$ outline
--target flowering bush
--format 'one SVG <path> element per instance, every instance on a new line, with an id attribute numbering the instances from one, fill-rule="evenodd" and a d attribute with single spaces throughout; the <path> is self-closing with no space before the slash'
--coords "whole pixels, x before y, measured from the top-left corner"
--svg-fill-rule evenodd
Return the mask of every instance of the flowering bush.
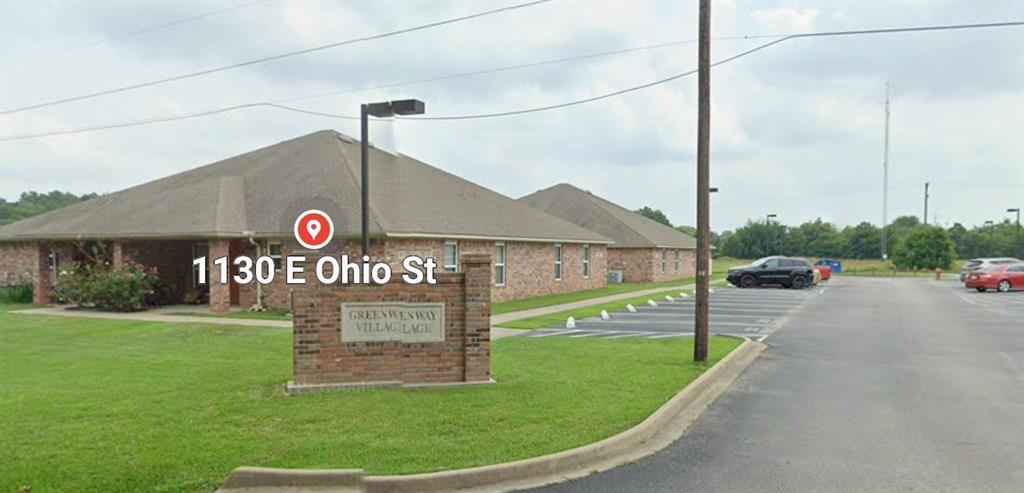
<path id="1" fill-rule="evenodd" d="M 155 269 L 145 267 L 139 264 L 130 264 L 116 270 L 106 265 L 81 265 L 71 271 L 64 271 L 59 274 L 56 288 L 60 298 L 80 306 L 112 311 L 137 311 L 146 308 L 147 298 L 153 296 L 158 281 Z"/>

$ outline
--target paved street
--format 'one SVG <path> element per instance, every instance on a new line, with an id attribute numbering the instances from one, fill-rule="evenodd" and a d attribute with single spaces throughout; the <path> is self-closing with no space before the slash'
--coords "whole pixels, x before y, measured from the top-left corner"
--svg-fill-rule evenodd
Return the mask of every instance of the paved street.
<path id="1" fill-rule="evenodd" d="M 710 332 L 715 333 L 744 335 L 761 342 L 782 325 L 789 315 L 799 311 L 806 301 L 823 293 L 827 288 L 823 286 L 811 289 L 797 290 L 769 287 L 754 289 L 744 289 L 716 287 L 710 297 Z M 620 338 L 635 337 L 662 338 L 692 336 L 693 328 L 694 298 L 674 295 L 673 300 L 667 300 L 663 297 L 653 299 L 658 306 L 642 304 L 636 306 L 636 313 L 624 311 L 612 313 L 607 321 L 596 317 L 577 321 L 575 329 L 566 329 L 560 326 L 531 332 L 526 337 L 561 337 L 578 338 L 589 337 Z"/>
<path id="2" fill-rule="evenodd" d="M 975 293 L 945 282 L 909 279 L 838 277 L 821 295 L 809 297 L 801 310 L 792 312 L 785 324 L 766 341 L 771 347 L 691 427 L 685 436 L 666 449 L 638 462 L 575 481 L 535 490 L 549 492 L 674 492 L 947 491 L 1024 492 L 1024 293 Z"/>

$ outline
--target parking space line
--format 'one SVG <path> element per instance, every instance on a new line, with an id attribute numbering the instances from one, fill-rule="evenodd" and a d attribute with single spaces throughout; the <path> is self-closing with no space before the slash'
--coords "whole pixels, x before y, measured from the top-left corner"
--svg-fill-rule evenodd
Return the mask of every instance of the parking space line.
<path id="1" fill-rule="evenodd" d="M 583 330 L 578 330 L 573 329 L 569 330 L 558 330 L 548 333 L 542 334 L 532 335 L 529 337 L 548 337 L 568 334 L 573 333 L 583 332 Z"/>

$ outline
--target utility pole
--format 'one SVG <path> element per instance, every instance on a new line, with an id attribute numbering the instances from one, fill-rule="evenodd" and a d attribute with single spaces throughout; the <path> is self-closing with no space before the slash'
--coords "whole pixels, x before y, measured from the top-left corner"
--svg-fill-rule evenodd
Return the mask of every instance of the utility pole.
<path id="1" fill-rule="evenodd" d="M 889 139 L 890 100 L 889 97 L 889 83 L 886 82 L 885 116 L 884 133 L 883 175 L 882 223 L 881 240 L 881 252 L 882 260 L 887 260 L 887 236 L 886 232 L 887 220 L 888 179 Z"/>
<path id="2" fill-rule="evenodd" d="M 924 205 L 923 222 L 926 226 L 928 223 L 928 206 L 929 192 L 928 194 L 929 188 L 929 182 L 924 183 Z"/>
<path id="3" fill-rule="evenodd" d="M 709 163 L 710 125 L 710 38 L 711 4 L 710 0 L 699 0 L 698 79 L 698 124 L 697 163 L 697 262 L 695 302 L 695 326 L 693 362 L 706 362 L 708 353 L 709 295 L 709 274 L 708 270 L 710 251 L 709 203 L 710 193 Z"/>

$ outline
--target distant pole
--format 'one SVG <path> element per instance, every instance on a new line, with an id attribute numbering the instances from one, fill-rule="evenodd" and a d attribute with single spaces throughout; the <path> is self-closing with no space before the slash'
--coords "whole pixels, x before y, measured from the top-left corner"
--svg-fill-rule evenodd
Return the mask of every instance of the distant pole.
<path id="1" fill-rule="evenodd" d="M 886 232 L 887 218 L 888 181 L 889 149 L 889 128 L 890 112 L 889 83 L 887 82 L 885 88 L 886 88 L 885 111 L 884 138 L 883 169 L 883 188 L 882 211 L 881 251 L 882 260 L 887 260 L 887 234 Z"/>
<path id="2" fill-rule="evenodd" d="M 923 222 L 926 226 L 928 223 L 928 212 L 929 186 L 929 182 L 924 183 L 924 207 Z"/>
<path id="3" fill-rule="evenodd" d="M 1006 212 L 1009 213 L 1016 213 L 1015 230 L 1015 252 L 1018 259 L 1022 256 L 1021 241 L 1020 206 L 1016 208 L 1008 208 Z"/>
<path id="4" fill-rule="evenodd" d="M 702 362 L 707 360 L 708 351 L 709 295 L 709 274 L 708 270 L 710 251 L 709 201 L 710 195 L 709 162 L 710 127 L 710 35 L 711 9 L 710 0 L 699 0 L 698 79 L 698 125 L 697 164 L 697 268 L 695 302 L 695 329 L 693 361 Z"/>
<path id="5" fill-rule="evenodd" d="M 367 256 L 369 252 L 369 168 L 368 145 L 368 124 L 369 108 L 367 104 L 361 104 L 361 180 L 360 184 L 361 190 L 361 230 L 362 256 Z"/>

